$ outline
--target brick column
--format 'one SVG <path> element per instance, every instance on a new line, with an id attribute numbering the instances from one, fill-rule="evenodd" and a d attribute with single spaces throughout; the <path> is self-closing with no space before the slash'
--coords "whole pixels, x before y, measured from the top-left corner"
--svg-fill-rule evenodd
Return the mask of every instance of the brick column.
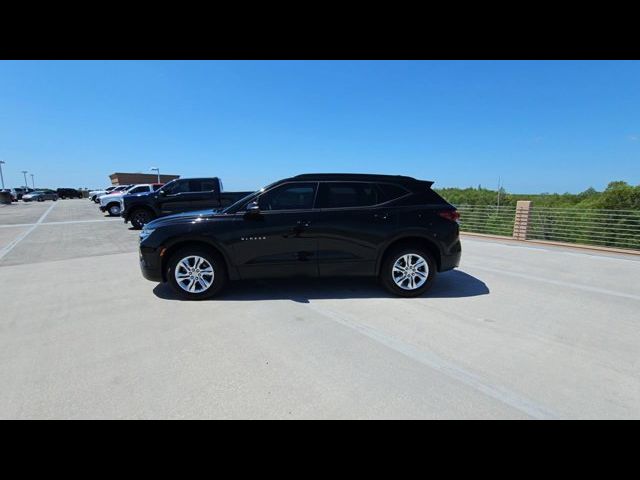
<path id="1" fill-rule="evenodd" d="M 531 206 L 532 201 L 517 201 L 515 218 L 513 230 L 513 238 L 517 240 L 526 240 Z"/>

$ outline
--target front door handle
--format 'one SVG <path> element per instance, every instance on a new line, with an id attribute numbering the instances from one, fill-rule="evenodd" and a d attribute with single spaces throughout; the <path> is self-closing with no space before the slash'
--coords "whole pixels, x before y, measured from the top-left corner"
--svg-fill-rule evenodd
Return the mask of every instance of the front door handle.
<path id="1" fill-rule="evenodd" d="M 303 227 L 308 227 L 311 225 L 311 221 L 305 220 L 301 220 L 297 222 L 297 225 Z"/>

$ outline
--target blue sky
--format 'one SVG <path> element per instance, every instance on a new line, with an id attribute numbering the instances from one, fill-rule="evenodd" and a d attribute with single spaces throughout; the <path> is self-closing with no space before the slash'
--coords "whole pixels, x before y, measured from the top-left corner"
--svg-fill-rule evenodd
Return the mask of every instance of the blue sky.
<path id="1" fill-rule="evenodd" d="M 614 179 L 640 184 L 640 62 L 510 61 L 173 61 L 169 62 L 133 61 L 1 61 L 0 66 L 0 157 L 7 187 L 22 185 L 22 169 L 35 174 L 37 186 L 99 187 L 108 184 L 108 175 L 116 171 L 148 171 L 151 166 L 184 176 L 221 176 L 228 191 L 253 189 L 280 178 L 304 172 L 362 172 L 404 174 L 435 181 L 437 186 L 481 186 L 495 188 L 500 176 L 505 189 L 514 193 L 579 192 L 591 186 L 599 190 Z"/>

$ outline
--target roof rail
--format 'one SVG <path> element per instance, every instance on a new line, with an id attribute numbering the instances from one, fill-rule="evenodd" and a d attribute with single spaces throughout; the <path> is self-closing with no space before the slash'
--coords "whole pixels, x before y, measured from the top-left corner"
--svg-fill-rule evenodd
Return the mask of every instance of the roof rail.
<path id="1" fill-rule="evenodd" d="M 293 178 L 300 179 L 311 178 L 320 180 L 321 179 L 327 180 L 328 179 L 367 179 L 365 178 L 374 179 L 384 179 L 408 181 L 418 181 L 416 178 L 407 176 L 399 175 L 377 174 L 355 173 L 307 173 L 294 176 Z"/>

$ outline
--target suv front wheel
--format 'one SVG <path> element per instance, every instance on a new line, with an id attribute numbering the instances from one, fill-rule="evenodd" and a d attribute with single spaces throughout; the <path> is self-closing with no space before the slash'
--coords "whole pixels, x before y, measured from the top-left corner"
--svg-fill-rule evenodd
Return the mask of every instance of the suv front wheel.
<path id="1" fill-rule="evenodd" d="M 112 216 L 119 216 L 121 212 L 121 208 L 119 203 L 112 203 L 108 205 L 107 210 L 109 215 Z"/>
<path id="2" fill-rule="evenodd" d="M 182 298 L 192 300 L 199 300 L 212 297 L 222 289 L 226 282 L 227 276 L 224 261 L 219 255 L 203 247 L 186 247 L 175 253 L 168 262 L 167 279 L 173 290 Z"/>
<path id="3" fill-rule="evenodd" d="M 431 287 L 434 281 L 436 273 L 436 266 L 432 256 L 429 252 L 419 247 L 402 247 L 392 251 L 386 256 L 381 269 L 380 278 L 383 284 L 388 291 L 396 295 L 404 297 L 416 297 L 421 295 Z"/>

